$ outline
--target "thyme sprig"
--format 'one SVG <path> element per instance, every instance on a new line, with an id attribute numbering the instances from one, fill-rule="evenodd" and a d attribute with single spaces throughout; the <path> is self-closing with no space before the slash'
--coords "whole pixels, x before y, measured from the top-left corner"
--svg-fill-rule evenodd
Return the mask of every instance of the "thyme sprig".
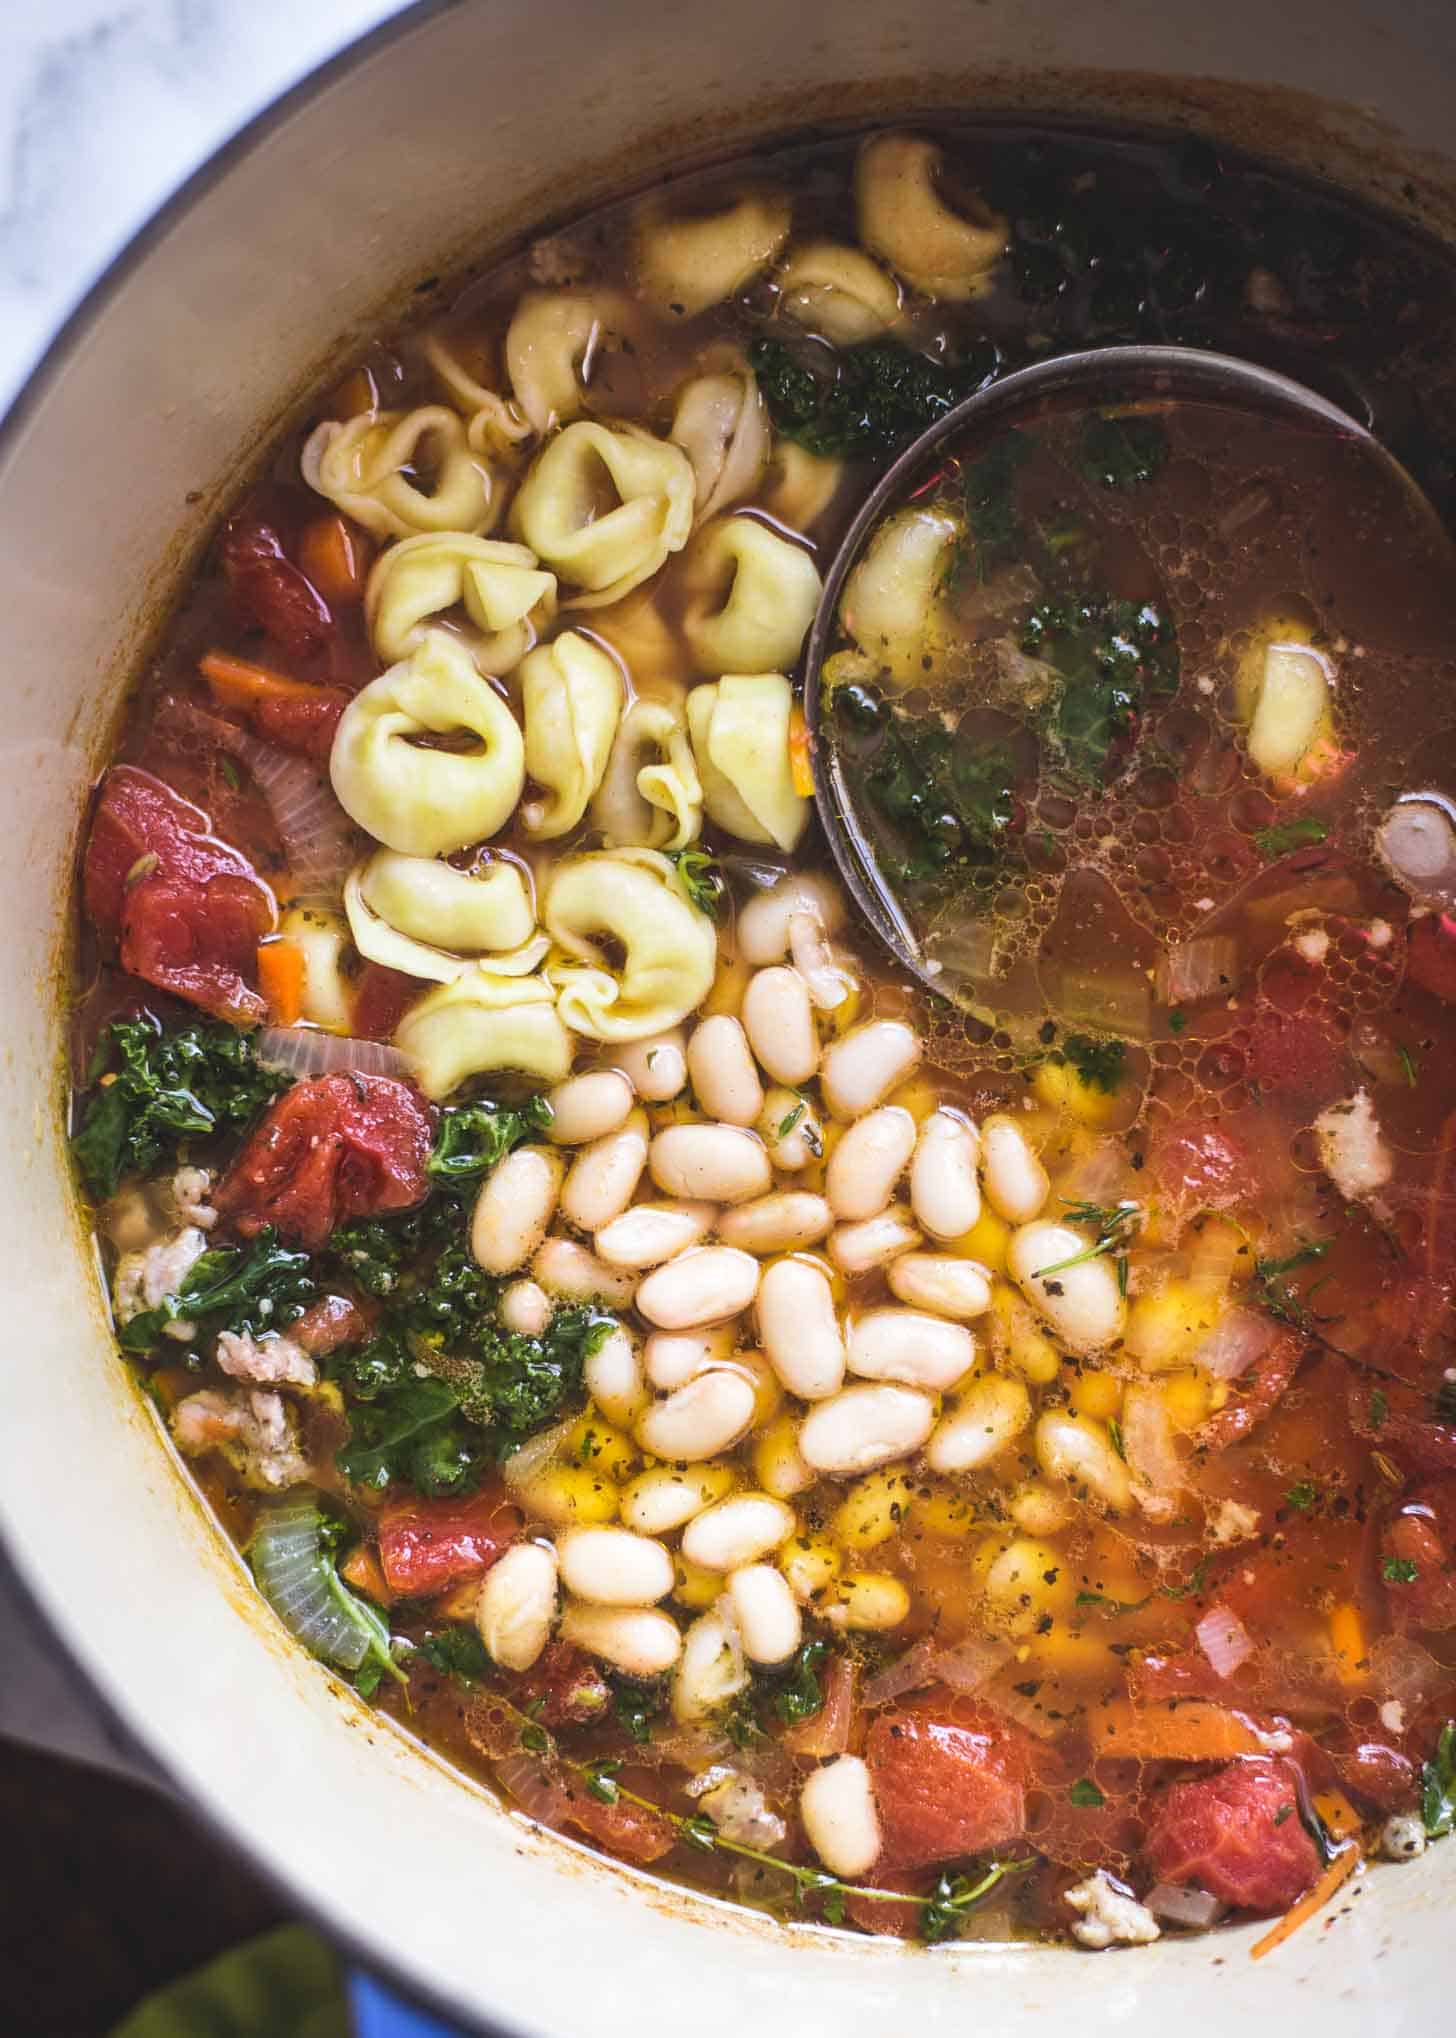
<path id="1" fill-rule="evenodd" d="M 1126 1253 L 1146 1216 L 1143 1207 L 1129 1198 L 1111 1206 L 1065 1199 L 1065 1221 L 1069 1224 L 1095 1227 L 1096 1235 L 1093 1243 L 1074 1254 L 1035 1271 L 1033 1278 L 1041 1280 L 1102 1256 L 1114 1253 L 1119 1259 L 1119 1290 L 1126 1292 Z"/>

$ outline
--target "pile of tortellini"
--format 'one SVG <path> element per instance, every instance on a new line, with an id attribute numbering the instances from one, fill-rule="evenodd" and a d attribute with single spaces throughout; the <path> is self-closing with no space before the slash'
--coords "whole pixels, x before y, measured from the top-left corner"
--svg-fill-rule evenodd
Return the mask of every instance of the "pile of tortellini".
<path id="1" fill-rule="evenodd" d="M 396 1039 L 429 1096 L 444 1097 L 470 1075 L 507 1069 L 552 1082 L 568 1073 L 576 1035 L 606 1043 L 640 1039 L 673 1026 L 703 1001 L 716 973 L 716 929 L 695 904 L 674 860 L 697 840 L 705 818 L 745 842 L 793 851 L 810 819 L 791 767 L 792 671 L 822 589 L 806 533 L 838 487 L 839 465 L 775 440 L 744 353 L 727 341 L 702 348 L 686 382 L 646 392 L 668 431 L 593 411 L 593 364 L 637 342 L 647 321 L 702 313 L 771 270 L 782 314 L 840 344 L 882 335 L 901 320 L 905 291 L 970 296 L 1005 243 L 1000 223 L 956 214 L 937 194 L 935 144 L 890 134 L 865 145 L 857 179 L 863 250 L 821 241 L 793 244 L 788 195 L 749 188 L 686 218 L 648 203 L 634 221 L 635 292 L 578 283 L 524 291 L 500 348 L 504 394 L 490 388 L 437 333 L 424 350 L 448 401 L 322 423 L 303 448 L 304 480 L 384 543 L 367 585 L 365 620 L 383 670 L 346 708 L 329 760 L 334 792 L 351 819 L 381 846 L 349 876 L 344 899 L 349 934 L 362 956 L 437 985 L 406 1013 Z M 670 570 L 671 623 L 648 583 Z M 510 852 L 483 848 L 510 825 Z M 546 850 L 580 830 L 583 847 Z"/>

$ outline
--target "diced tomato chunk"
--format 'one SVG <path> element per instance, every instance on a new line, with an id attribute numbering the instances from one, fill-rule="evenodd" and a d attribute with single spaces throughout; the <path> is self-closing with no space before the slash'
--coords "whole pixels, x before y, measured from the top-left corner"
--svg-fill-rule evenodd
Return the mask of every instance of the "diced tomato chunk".
<path id="1" fill-rule="evenodd" d="M 1431 913 L 1413 920 L 1408 928 L 1407 974 L 1411 981 L 1445 1002 L 1456 1003 L 1456 915 Z"/>
<path id="2" fill-rule="evenodd" d="M 390 1039 L 405 1011 L 417 995 L 427 987 L 421 980 L 383 965 L 369 963 L 361 973 L 355 995 L 352 1025 L 357 1037 L 386 1041 Z"/>
<path id="3" fill-rule="evenodd" d="M 1320 1869 L 1319 1855 L 1300 1818 L 1298 1793 L 1303 1783 L 1295 1764 L 1279 1758 L 1251 1757 L 1232 1763 L 1213 1775 L 1173 1784 L 1153 1806 L 1143 1850 L 1159 1882 L 1194 1883 L 1236 1908 L 1261 1913 L 1279 1912 L 1293 1903 L 1314 1880 Z"/>
<path id="4" fill-rule="evenodd" d="M 232 518 L 224 528 L 219 545 L 224 577 L 242 620 L 261 628 L 288 653 L 305 658 L 317 656 L 327 647 L 336 627 L 328 604 L 288 556 L 276 529 L 259 514 L 256 506 L 249 506 Z"/>
<path id="5" fill-rule="evenodd" d="M 609 1804 L 591 1796 L 580 1776 L 572 1775 L 563 1780 L 567 1801 L 565 1819 L 618 1857 L 643 1865 L 651 1864 L 671 1850 L 677 1839 L 676 1828 L 661 1812 L 620 1799 Z"/>
<path id="6" fill-rule="evenodd" d="M 1294 1328 L 1284 1328 L 1252 1369 L 1241 1394 L 1203 1424 L 1197 1434 L 1198 1445 L 1207 1450 L 1220 1450 L 1242 1441 L 1277 1405 L 1291 1385 L 1309 1341 Z"/>
<path id="7" fill-rule="evenodd" d="M 909 1869 L 979 1852 L 1010 1842 L 1025 1830 L 1026 1785 L 1039 1751 L 1028 1735 L 987 1706 L 931 1709 L 918 1705 L 882 1713 L 871 1727 L 864 1747 L 885 1840 L 876 1870 Z"/>
<path id="8" fill-rule="evenodd" d="M 1456 1628 L 1456 1477 L 1430 1481 L 1409 1494 L 1382 1533 L 1382 1575 L 1393 1613 L 1406 1626 L 1436 1631 Z"/>
<path id="9" fill-rule="evenodd" d="M 1247 1059 L 1247 1075 L 1265 1090 L 1294 1099 L 1327 1101 L 1339 1091 L 1346 1075 L 1348 1056 L 1341 1040 L 1324 1021 L 1304 1015 L 1285 1013 L 1266 1003 L 1256 1011 Z"/>
<path id="10" fill-rule="evenodd" d="M 350 698 L 342 689 L 319 687 L 313 697 L 262 697 L 248 705 L 249 716 L 262 737 L 322 765 L 326 765 L 340 720 Z"/>
<path id="11" fill-rule="evenodd" d="M 270 1224 L 311 1249 L 319 1249 L 342 1221 L 415 1206 L 427 1193 L 426 1165 L 433 1139 L 435 1112 L 409 1085 L 388 1077 L 337 1074 L 300 1081 L 276 1100 L 218 1185 L 213 1199 L 218 1210 L 242 1236 L 251 1237 Z"/>
<path id="12" fill-rule="evenodd" d="M 919 1938 L 921 1913 L 917 1904 L 878 1901 L 867 1896 L 850 1896 L 846 1902 L 846 1912 L 850 1919 L 864 1930 L 884 1936 L 913 1941 Z M 861 1885 L 924 1898 L 929 1896 L 929 1885 L 935 1881 L 923 1872 L 881 1871 L 878 1866 L 866 1876 L 858 1879 Z"/>
<path id="13" fill-rule="evenodd" d="M 272 895 L 242 854 L 211 834 L 208 815 L 136 766 L 113 766 L 104 783 L 88 842 L 84 872 L 84 903 L 99 932 L 119 938 L 121 964 L 131 973 L 233 1024 L 257 1024 L 267 1008 L 255 986 L 257 940 L 273 927 L 276 911 Z"/>
<path id="14" fill-rule="evenodd" d="M 519 1708 L 533 1708 L 533 1714 L 549 1727 L 584 1723 L 602 1717 L 611 1701 L 610 1689 L 594 1660 L 569 1642 L 550 1642 L 530 1670 L 518 1682 L 513 1697 Z"/>
<path id="15" fill-rule="evenodd" d="M 464 1499 L 429 1499 L 416 1497 L 388 1503 L 379 1513 L 377 1532 L 381 1567 L 390 1591 L 405 1597 L 433 1597 L 464 1579 L 483 1574 L 519 1536 L 522 1520 L 520 1511 L 495 1488 Z"/>

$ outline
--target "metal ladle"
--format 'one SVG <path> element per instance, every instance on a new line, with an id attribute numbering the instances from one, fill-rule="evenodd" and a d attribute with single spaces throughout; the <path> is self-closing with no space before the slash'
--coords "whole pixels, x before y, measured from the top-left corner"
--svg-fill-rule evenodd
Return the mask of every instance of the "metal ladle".
<path id="1" fill-rule="evenodd" d="M 835 640 L 839 602 L 847 577 L 887 512 L 903 504 L 942 446 L 973 428 L 980 448 L 992 443 L 995 433 L 1062 413 L 1181 401 L 1221 407 L 1325 432 L 1368 453 L 1405 496 L 1417 521 L 1424 523 L 1437 549 L 1456 567 L 1456 550 L 1437 513 L 1411 476 L 1364 426 L 1333 403 L 1287 376 L 1233 357 L 1176 346 L 1128 345 L 1058 356 L 1011 373 L 948 410 L 896 456 L 856 515 L 829 569 L 806 648 L 804 696 L 819 814 L 842 878 L 871 927 L 901 963 L 938 994 L 956 997 L 955 989 L 931 963 L 879 866 L 840 752 L 823 725 L 822 666 Z"/>

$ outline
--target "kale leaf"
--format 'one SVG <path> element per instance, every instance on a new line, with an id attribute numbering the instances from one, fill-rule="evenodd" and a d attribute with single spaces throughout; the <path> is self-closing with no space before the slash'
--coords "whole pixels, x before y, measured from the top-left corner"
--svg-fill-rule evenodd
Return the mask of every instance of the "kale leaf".
<path id="1" fill-rule="evenodd" d="M 1125 1070 L 1127 1047 L 1123 1040 L 1112 1038 L 1097 1038 L 1082 1034 L 1067 1035 L 1063 1043 L 1062 1053 L 1084 1084 L 1108 1094 L 1115 1094 L 1121 1083 Z"/>
<path id="2" fill-rule="evenodd" d="M 1443 1727 L 1433 1757 L 1423 1765 L 1421 1780 L 1422 1788 L 1421 1808 L 1423 1823 L 1429 1838 L 1442 1837 L 1456 1829 L 1456 1721 L 1447 1721 Z"/>
<path id="3" fill-rule="evenodd" d="M 337 1454 L 338 1469 L 353 1483 L 380 1492 L 400 1478 L 428 1497 L 467 1492 L 477 1485 L 491 1458 L 485 1448 L 473 1449 L 458 1416 L 459 1394 L 443 1380 L 413 1378 L 350 1411 L 350 1440 Z"/>
<path id="4" fill-rule="evenodd" d="M 1119 599 L 1100 592 L 1038 603 L 1024 625 L 1022 649 L 1052 666 L 1063 682 L 1046 726 L 1068 769 L 1079 779 L 1099 783 L 1105 775 L 1116 744 L 1130 735 L 1147 699 L 1173 694 L 1178 680 L 1178 655 L 1173 627 L 1152 604 Z"/>
<path id="5" fill-rule="evenodd" d="M 1166 433 L 1157 419 L 1148 415 L 1096 412 L 1084 419 L 1078 438 L 1076 465 L 1088 481 L 1110 489 L 1129 490 L 1149 482 L 1167 460 L 1168 448 Z"/>
<path id="6" fill-rule="evenodd" d="M 537 1093 L 515 1108 L 489 1100 L 443 1109 L 435 1142 L 425 1170 L 434 1181 L 450 1184 L 475 1181 L 487 1173 L 516 1146 L 549 1128 L 553 1112 L 546 1096 Z"/>
<path id="7" fill-rule="evenodd" d="M 476 1629 L 465 1625 L 453 1624 L 424 1637 L 419 1645 L 421 1652 L 436 1670 L 468 1682 L 474 1682 L 488 1675 L 491 1667 L 490 1658 Z"/>
<path id="8" fill-rule="evenodd" d="M 1014 495 L 1016 475 L 1032 453 L 1032 442 L 1022 433 L 1014 430 L 1003 433 L 985 452 L 967 465 L 964 477 L 964 494 L 968 527 L 975 542 L 977 574 L 982 581 L 1022 543 L 1023 532 L 1016 511 Z"/>
<path id="9" fill-rule="evenodd" d="M 995 746 L 973 750 L 933 718 L 915 720 L 891 715 L 874 760 L 864 778 L 868 798 L 903 844 L 904 854 L 881 859 L 889 875 L 906 884 L 935 879 L 958 867 L 989 865 L 999 855 L 1015 812 L 1013 760 L 1008 750 Z"/>
<path id="10" fill-rule="evenodd" d="M 749 346 L 749 357 L 776 431 L 820 456 L 842 458 L 884 457 L 932 423 L 957 402 L 994 379 L 1000 360 L 989 342 L 978 342 L 962 363 L 949 367 L 892 341 L 879 341 L 835 354 L 835 377 L 820 377 L 785 343 L 761 336 Z"/>
<path id="11" fill-rule="evenodd" d="M 222 1128 L 244 1125 L 288 1085 L 289 1077 L 260 1065 L 245 1034 L 225 1025 L 195 1022 L 169 1033 L 150 1012 L 112 1022 L 100 1036 L 88 1074 L 90 1085 L 71 1147 L 86 1186 L 99 1199 L 112 1195 L 127 1172 L 150 1173 L 192 1139 L 204 1137 Z"/>
<path id="12" fill-rule="evenodd" d="M 319 1293 L 309 1254 L 280 1245 L 273 1227 L 267 1227 L 247 1246 L 222 1246 L 207 1250 L 192 1264 L 176 1293 L 165 1298 L 160 1306 L 134 1316 L 117 1333 L 123 1350 L 140 1353 L 151 1350 L 168 1325 L 186 1321 L 195 1325 L 194 1346 L 225 1331 L 253 1334 L 282 1330 L 298 1318 Z"/>
<path id="13" fill-rule="evenodd" d="M 1313 817 L 1303 817 L 1257 831 L 1253 838 L 1261 856 L 1267 861 L 1272 861 L 1300 847 L 1319 844 L 1325 841 L 1329 833 L 1328 826 L 1322 821 Z"/>

